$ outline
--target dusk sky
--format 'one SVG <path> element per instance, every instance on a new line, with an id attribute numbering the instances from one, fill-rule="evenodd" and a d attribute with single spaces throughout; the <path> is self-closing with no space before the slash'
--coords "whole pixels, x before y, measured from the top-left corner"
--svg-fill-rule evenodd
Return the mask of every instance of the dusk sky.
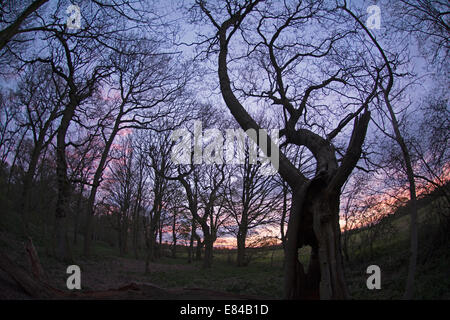
<path id="1" fill-rule="evenodd" d="M 289 300 L 392 299 L 449 299 L 448 275 L 450 148 L 449 70 L 450 4 L 437 0 L 351 0 L 190 0 L 76 0 L 0 0 L 0 248 L 0 292 L 0 299 L 29 298 L 219 299 L 285 299 Z M 191 307 L 176 308 L 178 315 L 214 314 L 221 311 Z"/>

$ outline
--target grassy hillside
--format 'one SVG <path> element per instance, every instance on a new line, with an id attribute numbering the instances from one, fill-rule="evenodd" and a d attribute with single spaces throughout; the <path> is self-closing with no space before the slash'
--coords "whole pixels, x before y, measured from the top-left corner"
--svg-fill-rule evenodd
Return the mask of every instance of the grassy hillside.
<path id="1" fill-rule="evenodd" d="M 396 299 L 401 298 L 405 287 L 409 257 L 409 235 L 410 217 L 407 213 L 407 208 L 400 208 L 396 213 L 383 219 L 380 224 L 370 229 L 359 230 L 352 233 L 349 239 L 350 260 L 346 263 L 347 276 L 350 289 L 354 298 L 375 299 Z M 419 229 L 419 249 L 416 279 L 416 291 L 415 298 L 420 299 L 450 299 L 450 252 L 448 208 L 441 199 L 425 199 L 420 202 L 420 208 L 418 213 Z M 381 290 L 368 290 L 365 283 L 368 275 L 365 274 L 367 266 L 373 264 L 378 265 L 381 270 Z M 377 233 L 373 240 L 372 254 L 370 251 L 369 233 Z"/>

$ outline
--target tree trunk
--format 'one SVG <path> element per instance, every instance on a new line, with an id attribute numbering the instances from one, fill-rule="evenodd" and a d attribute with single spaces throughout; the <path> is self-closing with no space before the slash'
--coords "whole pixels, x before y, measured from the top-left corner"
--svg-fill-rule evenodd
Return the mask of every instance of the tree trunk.
<path id="1" fill-rule="evenodd" d="M 90 251 L 92 235 L 92 228 L 94 213 L 94 207 L 96 195 L 98 190 L 108 156 L 115 137 L 119 131 L 119 126 L 120 120 L 122 116 L 122 112 L 121 110 L 116 120 L 113 129 L 107 141 L 97 168 L 94 177 L 91 190 L 89 195 L 87 209 L 86 208 L 87 213 L 85 225 L 84 242 L 84 256 L 90 256 Z"/>
<path id="2" fill-rule="evenodd" d="M 72 255 L 70 251 L 69 243 L 67 233 L 67 209 L 69 206 L 70 191 L 71 187 L 67 175 L 66 146 L 65 138 L 71 121 L 75 113 L 75 110 L 78 104 L 78 98 L 71 93 L 69 93 L 70 102 L 64 111 L 57 133 L 56 162 L 56 171 L 58 192 L 57 197 L 55 214 L 54 237 L 54 256 L 58 259 L 72 262 Z"/>
<path id="3" fill-rule="evenodd" d="M 407 169 L 407 174 L 409 183 L 410 197 L 410 215 L 411 219 L 410 226 L 410 232 L 411 236 L 410 241 L 410 259 L 408 269 L 408 274 L 405 292 L 403 298 L 411 300 L 414 295 L 414 282 L 416 270 L 418 251 L 418 228 L 417 215 L 418 215 L 416 190 L 415 183 L 414 174 L 409 153 L 407 148 L 403 141 L 403 146 L 402 148 Z"/>
<path id="4" fill-rule="evenodd" d="M 384 96 L 387 108 L 391 117 L 391 122 L 394 130 L 396 142 L 397 142 L 401 149 L 406 168 L 406 172 L 409 184 L 410 200 L 410 216 L 411 220 L 410 225 L 410 256 L 407 280 L 405 291 L 403 298 L 406 299 L 412 299 L 414 295 L 414 281 L 416 269 L 418 252 L 418 238 L 417 215 L 417 201 L 415 179 L 409 150 L 400 131 L 396 115 L 390 102 L 389 95 L 390 89 L 392 85 L 392 72 L 390 71 L 391 78 L 388 87 L 384 92 Z"/>
<path id="5" fill-rule="evenodd" d="M 163 226 L 160 219 L 160 221 L 158 231 L 159 240 L 158 253 L 158 258 L 161 258 L 163 254 L 162 239 Z"/>
<path id="6" fill-rule="evenodd" d="M 144 215 L 143 220 L 143 225 L 145 241 L 146 251 L 145 271 L 146 275 L 149 271 L 150 253 L 150 237 L 148 228 L 147 223 L 146 217 Z"/>
<path id="7" fill-rule="evenodd" d="M 156 214 L 152 217 L 150 217 L 150 224 L 148 234 L 148 243 L 147 247 L 148 251 L 147 259 L 150 261 L 154 262 L 156 259 L 156 243 L 157 233 L 156 235 L 157 229 L 157 223 L 156 218 L 157 220 L 157 214 Z"/>
<path id="8" fill-rule="evenodd" d="M 97 186 L 95 184 L 95 178 L 94 176 L 94 181 L 89 196 L 87 203 L 86 213 L 86 218 L 84 231 L 83 254 L 87 257 L 89 257 L 91 252 L 90 251 L 92 239 L 92 228 L 94 212 L 94 204 L 97 190 Z"/>
<path id="9" fill-rule="evenodd" d="M 188 249 L 188 263 L 192 263 L 193 258 L 193 254 L 194 238 L 195 227 L 193 223 L 192 225 L 191 233 L 190 240 L 190 241 Z"/>
<path id="10" fill-rule="evenodd" d="M 343 263 L 340 244 L 341 244 L 339 221 L 339 193 L 332 192 L 330 193 L 326 192 L 318 196 L 312 204 L 314 232 L 318 241 L 318 261 L 320 264 L 320 299 L 347 299 L 349 296 L 345 281 Z M 314 258 L 314 251 L 311 257 L 311 262 Z"/>
<path id="11" fill-rule="evenodd" d="M 343 251 L 344 257 L 345 262 L 348 263 L 349 261 L 348 245 L 349 237 L 349 230 L 348 221 L 349 219 L 348 214 L 349 216 L 349 210 L 348 206 L 349 202 L 348 201 L 345 215 L 345 225 L 343 235 L 342 247 Z"/>
<path id="12" fill-rule="evenodd" d="M 204 242 L 202 242 L 200 236 L 196 235 L 196 255 L 195 259 L 198 261 L 200 261 L 202 258 L 202 249 L 204 245 Z"/>
<path id="13" fill-rule="evenodd" d="M 125 256 L 128 252 L 128 226 L 127 217 L 125 216 L 124 218 L 125 220 L 123 224 L 123 228 L 122 230 L 123 234 L 122 238 L 123 244 L 123 253 Z"/>
<path id="14" fill-rule="evenodd" d="M 134 220 L 133 237 L 133 248 L 135 259 L 139 259 L 139 253 L 138 236 L 138 229 L 135 221 Z"/>
<path id="15" fill-rule="evenodd" d="M 135 259 L 139 259 L 138 248 L 139 250 L 138 239 L 139 230 L 138 219 L 138 210 L 139 209 L 135 208 L 133 216 L 133 231 L 132 236 L 133 248 Z"/>
<path id="16" fill-rule="evenodd" d="M 57 164 L 58 196 L 56 206 L 54 230 L 54 254 L 57 259 L 68 262 L 72 261 L 67 233 L 67 217 L 66 210 L 68 206 L 68 200 L 70 192 L 70 186 L 67 177 L 66 171 L 65 152 L 64 150 L 57 150 Z"/>
<path id="17" fill-rule="evenodd" d="M 339 212 L 339 193 L 332 190 L 327 190 L 326 185 L 322 180 L 311 181 L 301 187 L 293 194 L 292 203 L 287 235 L 285 273 L 285 299 L 345 299 L 349 297 L 344 278 L 343 264 L 340 245 Z M 312 248 L 307 273 L 304 268 L 298 259 L 298 249 L 308 245 Z"/>
<path id="18" fill-rule="evenodd" d="M 79 223 L 79 219 L 81 208 L 82 210 L 81 202 L 83 198 L 84 184 L 81 184 L 77 201 L 76 210 L 74 218 L 74 225 L 73 240 L 73 244 L 76 245 L 78 241 Z"/>
<path id="19" fill-rule="evenodd" d="M 123 256 L 123 238 L 122 240 L 123 235 L 122 232 L 121 227 L 119 227 L 118 232 L 118 239 L 119 255 L 122 256 Z"/>
<path id="20" fill-rule="evenodd" d="M 176 246 L 177 242 L 176 229 L 176 215 L 175 212 L 173 216 L 172 229 L 172 258 L 176 258 Z"/>
<path id="21" fill-rule="evenodd" d="M 157 223 L 156 219 L 160 217 L 158 217 L 154 216 L 151 221 L 150 224 L 150 233 L 149 237 L 150 241 L 149 246 L 149 257 L 150 261 L 154 262 L 156 260 L 157 256 L 157 232 L 158 228 L 157 227 Z"/>
<path id="22" fill-rule="evenodd" d="M 123 209 L 117 214 L 119 214 L 118 223 L 118 228 L 119 252 L 120 256 L 124 256 L 126 255 L 128 250 L 127 245 L 128 232 L 127 213 Z"/>
<path id="23" fill-rule="evenodd" d="M 67 220 L 65 216 L 59 214 L 55 217 L 54 232 L 54 246 L 53 250 L 54 252 L 54 256 L 61 261 L 68 262 L 66 263 L 71 263 L 73 259 L 72 260 L 71 250 L 69 244 L 69 240 L 67 234 Z"/>
<path id="24" fill-rule="evenodd" d="M 203 268 L 210 268 L 212 267 L 213 253 L 213 240 L 211 236 L 206 234 L 204 238 L 205 254 L 203 262 Z"/>
<path id="25" fill-rule="evenodd" d="M 283 250 L 285 253 L 286 249 L 286 241 L 285 226 L 286 218 L 288 210 L 287 201 L 288 192 L 288 188 L 286 184 L 287 183 L 283 181 L 283 185 L 282 189 L 283 195 L 283 200 L 282 215 L 280 223 L 280 234 L 282 245 Z"/>
<path id="26" fill-rule="evenodd" d="M 40 152 L 40 147 L 35 146 L 33 150 L 28 168 L 24 176 L 23 183 L 22 193 L 21 198 L 21 205 L 20 212 L 22 217 L 23 223 L 23 229 L 24 237 L 27 237 L 29 235 L 28 226 L 28 215 L 30 203 L 30 192 L 33 180 L 33 176 L 34 176 Z"/>
<path id="27" fill-rule="evenodd" d="M 347 229 L 344 233 L 343 246 L 343 250 L 345 262 L 347 263 L 349 262 L 348 245 L 348 231 Z"/>
<path id="28" fill-rule="evenodd" d="M 237 266 L 239 267 L 246 266 L 247 264 L 246 258 L 245 255 L 246 235 L 247 231 L 243 228 L 240 228 L 237 238 Z"/>

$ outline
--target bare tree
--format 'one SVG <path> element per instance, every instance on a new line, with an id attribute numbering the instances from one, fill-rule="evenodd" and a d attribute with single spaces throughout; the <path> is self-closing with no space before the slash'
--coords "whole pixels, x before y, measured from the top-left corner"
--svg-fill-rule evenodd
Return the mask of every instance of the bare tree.
<path id="1" fill-rule="evenodd" d="M 21 206 L 19 210 L 23 218 L 24 224 L 25 235 L 28 236 L 28 231 L 27 218 L 30 202 L 30 192 L 38 163 L 39 159 L 42 154 L 53 140 L 56 134 L 55 125 L 55 121 L 61 114 L 61 102 L 56 91 L 59 86 L 58 79 L 45 65 L 31 65 L 18 85 L 18 99 L 23 111 L 23 115 L 22 119 L 17 119 L 18 125 L 28 128 L 28 132 L 32 139 L 33 145 L 28 166 L 24 174 L 21 198 Z"/>
<path id="2" fill-rule="evenodd" d="M 449 38 L 450 32 L 450 5 L 447 1 L 431 0 L 401 0 L 392 5 L 393 16 L 392 27 L 399 31 L 408 33 L 420 41 L 420 47 L 426 56 L 431 57 L 431 62 L 443 62 L 439 64 L 444 68 L 447 68 L 445 61 L 447 60 L 449 54 L 450 46 Z"/>
<path id="3" fill-rule="evenodd" d="M 180 112 L 177 102 L 182 96 L 182 91 L 187 81 L 187 73 L 188 69 L 180 70 L 176 67 L 175 56 L 169 53 L 159 52 L 161 43 L 157 43 L 140 45 L 140 40 L 135 42 L 127 42 L 120 46 L 125 53 L 120 54 L 113 52 L 111 57 L 113 68 L 111 78 L 107 83 L 111 88 L 110 93 L 111 97 L 102 99 L 95 104 L 95 110 L 101 110 L 102 106 L 108 105 L 100 120 L 92 125 L 101 127 L 104 148 L 93 179 L 88 204 L 88 215 L 86 221 L 85 230 L 84 255 L 90 255 L 93 210 L 96 196 L 108 158 L 109 152 L 118 133 L 126 129 L 169 130 L 170 126 L 159 128 L 159 120 L 163 118 L 175 118 L 175 114 Z M 116 94 L 120 98 L 113 98 Z"/>
<path id="4" fill-rule="evenodd" d="M 21 146 L 21 142 L 25 137 L 27 132 L 27 128 L 18 128 L 15 126 L 17 118 L 20 117 L 20 109 L 15 102 L 14 95 L 10 92 L 4 91 L 0 92 L 0 166 L 2 169 L 6 169 L 7 161 L 13 151 Z M 15 162 L 15 161 L 13 161 L 12 168 Z M 22 136 L 22 138 L 17 138 Z"/>
<path id="5" fill-rule="evenodd" d="M 34 12 L 38 10 L 41 6 L 45 4 L 49 0 L 35 0 L 30 3 L 18 16 L 5 27 L 0 31 L 0 50 L 2 50 L 11 39 L 15 36 L 20 33 L 30 32 L 33 30 L 29 28 L 21 28 Z M 2 17 L 2 24 L 4 24 L 6 20 L 6 11 L 2 3 L 2 8 L 0 11 L 0 17 Z"/>
<path id="6" fill-rule="evenodd" d="M 388 116 L 394 132 L 393 136 L 386 133 L 391 138 L 398 144 L 401 150 L 405 166 L 408 179 L 410 196 L 411 235 L 410 259 L 408 271 L 408 275 L 404 297 L 406 299 L 412 299 L 414 292 L 414 280 L 416 269 L 418 249 L 417 205 L 416 186 L 410 151 L 406 143 L 400 130 L 400 126 L 392 102 L 394 96 L 391 92 L 394 85 L 394 79 L 393 62 L 387 57 L 385 52 L 374 36 L 355 14 L 343 4 L 342 9 L 350 15 L 359 25 L 369 37 L 375 46 L 381 56 L 384 63 L 383 68 L 387 69 L 386 84 L 380 81 L 379 85 L 382 91 L 385 105 L 388 111 Z"/>
<path id="7" fill-rule="evenodd" d="M 233 219 L 236 224 L 228 227 L 237 238 L 237 266 L 243 266 L 247 265 L 249 261 L 245 258 L 245 252 L 247 235 L 255 229 L 264 225 L 273 223 L 275 209 L 277 206 L 277 196 L 275 193 L 275 185 L 273 176 L 268 175 L 264 175 L 261 169 L 263 163 L 251 163 L 249 148 L 247 144 L 245 148 L 244 164 L 237 167 L 235 174 L 230 175 L 230 181 L 227 183 L 225 192 L 225 209 Z"/>
<path id="8" fill-rule="evenodd" d="M 382 217 L 378 216 L 371 210 L 366 218 L 366 214 L 371 207 L 368 203 L 369 194 L 363 194 L 367 189 L 367 185 L 370 180 L 366 174 L 362 172 L 356 172 L 347 182 L 343 189 L 344 190 L 342 195 L 345 200 L 342 207 L 343 217 L 343 227 L 342 225 L 343 232 L 342 247 L 345 260 L 348 264 L 350 260 L 350 248 L 353 241 L 352 233 L 355 229 L 360 228 L 365 225 L 370 225 L 368 219 L 375 223 Z"/>
<path id="9" fill-rule="evenodd" d="M 415 177 L 424 183 L 429 184 L 434 188 L 439 188 L 450 205 L 450 192 L 448 184 L 448 164 L 450 160 L 450 150 L 449 146 L 450 140 L 450 112 L 448 108 L 448 100 L 439 98 L 434 99 L 430 97 L 421 109 L 424 115 L 423 119 L 420 125 L 420 129 L 422 133 L 421 138 L 413 137 L 412 146 L 415 160 Z"/>
<path id="10" fill-rule="evenodd" d="M 144 6 L 138 1 L 123 1 L 115 3 L 114 6 L 98 1 L 80 3 L 80 12 L 82 19 L 82 26 L 75 30 L 70 30 L 66 24 L 66 18 L 65 11 L 71 2 L 60 0 L 53 6 L 39 9 L 44 2 L 36 1 L 23 13 L 28 12 L 24 17 L 20 16 L 11 26 L 3 30 L 2 44 L 8 51 L 20 70 L 24 64 L 33 64 L 40 63 L 47 64 L 58 79 L 59 86 L 57 93 L 62 104 L 60 121 L 57 130 L 56 138 L 58 189 L 58 195 L 55 216 L 54 240 L 55 246 L 55 255 L 61 259 L 71 260 L 66 231 L 66 212 L 67 204 L 71 187 L 67 177 L 67 169 L 66 148 L 67 144 L 66 140 L 70 127 L 76 122 L 81 106 L 86 105 L 98 88 L 100 82 L 111 75 L 112 62 L 108 61 L 108 57 L 112 52 L 123 53 L 121 46 L 132 36 L 136 41 L 143 39 L 144 30 L 148 30 L 155 26 L 151 21 L 155 16 L 149 6 Z M 11 39 L 19 34 L 32 34 L 34 38 L 23 40 L 30 43 L 34 41 L 38 50 L 23 51 L 10 48 Z M 31 25 L 25 26 L 23 20 L 32 14 L 36 16 Z M 134 32 L 139 28 L 140 34 Z"/>
<path id="11" fill-rule="evenodd" d="M 108 201 L 110 205 L 110 209 L 116 218 L 116 229 L 118 237 L 118 241 L 119 251 L 121 256 L 125 255 L 128 251 L 128 234 L 132 212 L 132 202 L 136 192 L 134 183 L 135 173 L 135 164 L 134 151 L 132 147 L 132 138 L 128 137 L 125 137 L 120 145 L 120 150 L 118 150 L 114 160 L 110 162 L 109 167 L 111 177 L 106 181 L 105 186 L 107 193 Z"/>
<path id="12" fill-rule="evenodd" d="M 196 1 L 202 15 L 199 19 L 205 19 L 214 29 L 211 35 L 206 35 L 203 42 L 208 53 L 217 52 L 218 76 L 222 98 L 236 120 L 244 130 L 253 129 L 258 132 L 260 128 L 244 107 L 243 100 L 236 96 L 236 91 L 246 96 L 271 102 L 282 108 L 283 128 L 280 132 L 285 139 L 285 143 L 307 147 L 316 160 L 316 172 L 314 177 L 308 178 L 281 152 L 279 158 L 279 173 L 292 189 L 292 200 L 287 237 L 285 283 L 285 298 L 314 298 L 334 299 L 350 297 L 345 282 L 340 246 L 339 203 L 341 188 L 359 160 L 370 117 L 369 104 L 376 93 L 377 82 L 368 74 L 365 83 L 352 77 L 363 62 L 347 50 L 347 56 L 356 57 L 345 61 L 334 54 L 341 50 L 340 41 L 357 40 L 352 37 L 352 30 L 343 30 L 344 25 L 330 26 L 331 18 L 328 22 L 322 36 L 312 39 L 297 40 L 296 34 L 304 34 L 301 29 L 313 22 L 320 28 L 320 20 L 325 14 L 332 15 L 334 11 L 321 2 L 306 2 L 275 4 L 269 3 L 265 5 L 258 1 L 248 1 L 240 2 L 228 1 L 214 8 L 203 1 Z M 317 98 L 317 93 L 328 89 L 336 93 L 349 97 L 352 93 L 343 94 L 350 89 L 356 89 L 362 96 L 350 98 L 350 103 L 341 102 L 341 106 L 352 106 L 354 111 L 343 116 L 333 129 L 325 131 L 325 126 L 332 127 L 320 114 L 321 105 Z M 261 82 L 256 77 L 242 86 L 231 80 L 229 68 L 238 61 L 243 65 L 239 58 L 251 60 L 248 68 L 260 71 L 258 75 L 267 75 Z M 342 150 L 342 157 L 338 160 L 332 140 L 353 120 L 354 125 L 346 150 Z M 306 273 L 298 258 L 298 249 L 309 244 L 312 248 L 309 269 Z M 310 80 L 303 79 L 299 68 L 310 66 L 325 78 Z M 245 47 L 243 55 L 229 59 L 234 41 L 240 41 Z M 325 71 L 313 62 L 324 59 L 330 63 Z M 268 151 L 278 148 L 271 139 L 267 139 Z M 306 117 L 307 111 L 311 113 L 317 112 L 316 117 Z M 256 27 L 256 35 L 250 27 L 249 23 Z M 327 30 L 340 30 L 330 34 Z M 343 108 L 339 113 L 346 114 Z M 352 46 L 356 53 L 358 47 Z M 333 109 L 337 118 L 337 109 Z"/>
<path id="13" fill-rule="evenodd" d="M 150 132 L 142 136 L 146 139 L 141 144 L 143 152 L 148 158 L 145 165 L 151 170 L 150 176 L 152 180 L 152 203 L 148 218 L 148 225 L 144 226 L 146 234 L 147 257 L 146 260 L 146 272 L 148 272 L 149 262 L 155 261 L 158 255 L 157 246 L 157 238 L 158 232 L 162 238 L 161 229 L 161 217 L 164 211 L 170 207 L 170 203 L 172 187 L 169 182 L 165 177 L 172 172 L 172 165 L 170 161 L 172 143 L 169 138 L 169 132 L 165 131 L 161 133 Z"/>
<path id="14" fill-rule="evenodd" d="M 169 211 L 171 215 L 171 223 L 170 227 L 172 235 L 172 257 L 176 259 L 177 246 L 179 233 L 182 232 L 183 225 L 182 220 L 183 212 L 186 208 L 183 206 L 184 200 L 184 196 L 180 190 L 179 186 L 175 185 L 171 188 L 171 195 L 169 203 Z"/>

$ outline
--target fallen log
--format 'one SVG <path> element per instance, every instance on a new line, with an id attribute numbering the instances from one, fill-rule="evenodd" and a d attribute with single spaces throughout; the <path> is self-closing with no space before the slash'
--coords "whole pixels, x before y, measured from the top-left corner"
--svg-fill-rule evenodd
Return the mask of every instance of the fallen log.
<path id="1" fill-rule="evenodd" d="M 29 275 L 26 271 L 15 263 L 4 253 L 0 250 L 0 269 L 2 270 L 10 276 L 27 294 L 34 298 L 49 298 L 53 296 L 53 294 L 49 288 L 45 284 Z"/>
<path id="2" fill-rule="evenodd" d="M 39 259 L 36 250 L 30 237 L 28 237 L 24 244 L 25 252 L 26 250 L 30 263 L 30 265 L 31 271 L 34 277 L 39 280 L 43 280 L 46 276 Z"/>

